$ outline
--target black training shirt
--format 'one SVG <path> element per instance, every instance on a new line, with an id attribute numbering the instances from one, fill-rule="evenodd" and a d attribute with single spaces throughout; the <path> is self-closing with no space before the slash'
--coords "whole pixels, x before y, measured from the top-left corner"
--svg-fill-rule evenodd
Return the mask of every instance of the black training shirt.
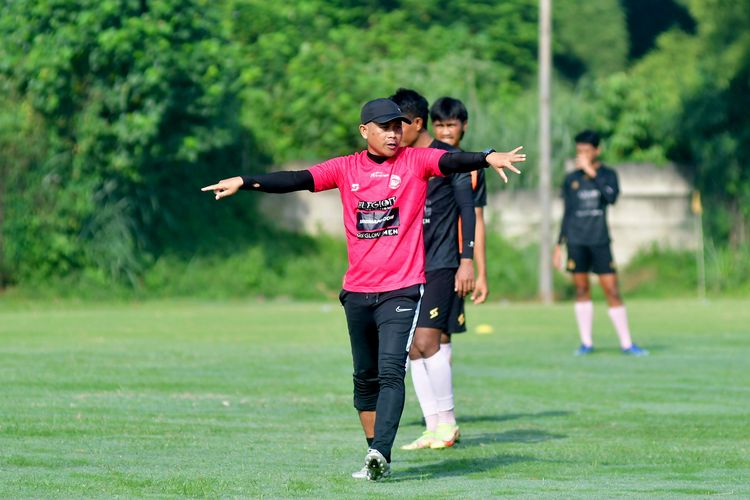
<path id="1" fill-rule="evenodd" d="M 565 178 L 562 189 L 562 194 L 564 202 L 564 213 L 558 242 L 576 245 L 593 245 L 608 244 L 610 240 L 606 217 L 607 205 L 614 204 L 619 193 L 618 179 L 615 171 L 603 165 L 597 169 L 597 175 L 592 179 L 579 169 L 568 174 Z"/>
<path id="2" fill-rule="evenodd" d="M 443 177 L 435 177 L 429 180 L 424 216 L 425 266 L 426 271 L 448 268 L 456 269 L 459 265 L 461 258 L 473 258 L 474 233 L 475 219 L 471 173 L 459 173 Z M 441 149 L 451 152 L 459 152 L 460 150 L 435 139 L 430 145 L 431 148 Z M 459 250 L 458 221 L 459 214 L 462 216 L 462 248 Z"/>

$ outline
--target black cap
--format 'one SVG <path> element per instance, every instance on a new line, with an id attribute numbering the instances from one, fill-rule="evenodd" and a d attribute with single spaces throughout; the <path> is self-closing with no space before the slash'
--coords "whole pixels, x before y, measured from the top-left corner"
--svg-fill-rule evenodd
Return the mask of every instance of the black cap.
<path id="1" fill-rule="evenodd" d="M 361 124 L 366 124 L 370 122 L 374 122 L 380 124 L 386 123 L 393 120 L 398 119 L 408 124 L 412 123 L 410 119 L 405 116 L 397 104 L 391 100 L 386 98 L 379 98 L 368 102 L 364 105 L 361 111 Z"/>

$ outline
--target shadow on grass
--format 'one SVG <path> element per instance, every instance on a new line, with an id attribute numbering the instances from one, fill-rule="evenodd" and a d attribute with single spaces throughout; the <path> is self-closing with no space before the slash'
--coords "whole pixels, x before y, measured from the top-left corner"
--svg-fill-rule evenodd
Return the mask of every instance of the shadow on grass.
<path id="1" fill-rule="evenodd" d="M 484 473 L 493 471 L 516 463 L 538 461 L 535 457 L 523 455 L 496 455 L 491 457 L 473 458 L 453 458 L 434 463 L 414 466 L 404 469 L 395 471 L 389 482 L 423 480 L 435 477 L 443 477 L 464 476 L 468 474 Z"/>
<path id="2" fill-rule="evenodd" d="M 486 433 L 475 435 L 464 436 L 455 446 L 458 448 L 473 446 L 479 446 L 494 443 L 535 443 L 558 439 L 563 439 L 567 437 L 566 435 L 550 433 L 542 430 L 534 429 L 517 429 L 498 433 Z"/>
<path id="3" fill-rule="evenodd" d="M 583 356 L 572 356 L 577 359 L 594 359 L 603 355 L 612 356 L 616 356 L 624 358 L 628 358 L 633 356 L 627 356 L 623 354 L 621 348 L 616 346 L 612 347 L 601 347 L 595 346 L 594 352 Z M 661 344 L 646 344 L 638 343 L 638 346 L 646 350 L 651 354 L 665 352 L 673 349 L 673 346 Z"/>
<path id="4" fill-rule="evenodd" d="M 568 411 L 544 411 L 546 412 L 530 413 L 514 413 L 495 415 L 461 415 L 457 418 L 459 426 L 465 423 L 492 422 L 502 422 L 526 418 L 534 418 L 557 417 L 570 415 L 572 413 Z M 411 420 L 413 421 L 403 423 L 402 425 L 407 425 L 423 426 L 424 424 L 423 420 Z"/>

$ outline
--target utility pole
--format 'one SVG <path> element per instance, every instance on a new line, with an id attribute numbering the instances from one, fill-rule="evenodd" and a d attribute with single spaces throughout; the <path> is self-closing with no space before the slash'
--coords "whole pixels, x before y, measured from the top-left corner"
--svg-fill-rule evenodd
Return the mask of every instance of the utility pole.
<path id="1" fill-rule="evenodd" d="M 541 213 L 540 236 L 539 294 L 544 304 L 551 304 L 553 300 L 551 250 L 551 155 L 550 122 L 551 78 L 551 0 L 540 0 L 539 41 L 539 141 L 540 162 L 539 167 L 539 190 Z"/>

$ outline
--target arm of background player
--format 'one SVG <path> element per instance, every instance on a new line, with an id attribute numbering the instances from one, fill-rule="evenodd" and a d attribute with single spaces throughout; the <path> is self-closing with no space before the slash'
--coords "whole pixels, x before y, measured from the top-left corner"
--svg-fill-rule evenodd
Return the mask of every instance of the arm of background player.
<path id="1" fill-rule="evenodd" d="M 472 301 L 476 304 L 481 304 L 485 301 L 489 293 L 487 282 L 485 235 L 485 224 L 483 214 L 483 207 L 479 206 L 475 208 L 476 220 L 474 258 L 476 265 L 477 271 L 474 290 L 471 296 Z"/>
<path id="2" fill-rule="evenodd" d="M 216 200 L 235 194 L 239 189 L 248 190 L 252 190 L 271 193 L 286 193 L 296 191 L 305 190 L 314 191 L 314 180 L 312 174 L 307 170 L 301 170 L 299 171 L 291 171 L 275 172 L 267 174 L 261 174 L 250 176 L 234 177 L 222 180 L 219 183 L 207 186 L 201 189 L 203 191 L 213 191 Z"/>
<path id="3" fill-rule="evenodd" d="M 616 174 L 612 173 L 611 175 L 596 175 L 593 180 L 598 189 L 601 193 L 606 204 L 614 204 L 619 194 L 619 189 L 618 180 Z"/>
<path id="4" fill-rule="evenodd" d="M 562 262 L 562 250 L 561 246 L 567 241 L 567 233 L 569 217 L 572 209 L 569 205 L 569 193 L 567 179 L 563 185 L 562 194 L 564 206 L 563 216 L 557 243 L 554 249 L 552 258 L 553 268 L 560 269 Z"/>
<path id="5" fill-rule="evenodd" d="M 462 175 L 451 178 L 451 183 L 455 200 L 458 207 L 461 220 L 460 226 L 461 231 L 460 265 L 455 278 L 455 289 L 459 296 L 463 297 L 473 290 L 474 286 L 473 258 L 474 252 L 475 224 L 476 218 L 474 210 L 474 196 L 470 176 Z"/>
<path id="6" fill-rule="evenodd" d="M 454 196 L 459 212 L 461 219 L 461 247 L 459 251 L 462 259 L 473 259 L 475 234 L 476 216 L 474 209 L 474 197 L 469 176 L 459 176 L 451 181 Z"/>
<path id="7" fill-rule="evenodd" d="M 572 194 L 570 191 L 568 184 L 568 179 L 566 178 L 563 183 L 561 191 L 563 202 L 563 214 L 557 244 L 561 245 L 567 242 L 567 233 L 570 215 L 573 209 L 571 199 Z"/>

